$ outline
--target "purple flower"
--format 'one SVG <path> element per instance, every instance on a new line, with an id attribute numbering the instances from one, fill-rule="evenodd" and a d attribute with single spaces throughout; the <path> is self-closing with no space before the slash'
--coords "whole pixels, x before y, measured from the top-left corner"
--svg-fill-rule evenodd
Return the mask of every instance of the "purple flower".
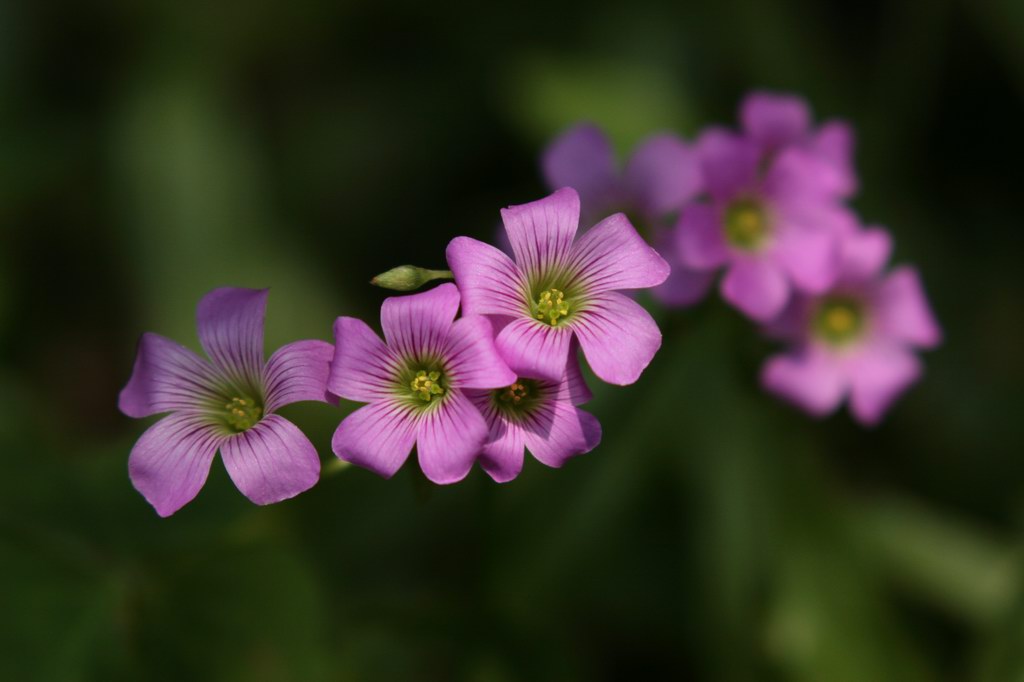
<path id="1" fill-rule="evenodd" d="M 578 363 L 574 359 L 567 366 L 565 375 L 558 381 L 518 378 L 510 385 L 491 391 L 471 391 L 470 396 L 487 421 L 489 433 L 480 458 L 481 466 L 497 483 L 506 482 L 516 477 L 523 468 L 524 448 L 528 448 L 536 459 L 551 467 L 560 467 L 572 456 L 589 452 L 601 441 L 601 426 L 594 416 L 575 407 L 588 401 L 591 396 L 580 372 Z"/>
<path id="2" fill-rule="evenodd" d="M 721 290 L 724 298 L 751 318 L 764 322 L 776 316 L 785 306 L 793 290 L 820 294 L 832 285 L 839 270 L 838 236 L 853 219 L 841 202 L 856 187 L 850 160 L 852 138 L 845 123 L 831 123 L 816 131 L 810 131 L 807 107 L 800 99 L 755 92 L 742 105 L 743 135 L 715 127 L 703 133 L 697 143 L 709 201 L 690 204 L 682 213 L 676 231 L 677 256 L 689 267 L 707 273 L 725 269 Z"/>
<path id="3" fill-rule="evenodd" d="M 129 460 L 129 474 L 134 485 L 162 516 L 169 516 L 193 499 L 205 483 L 215 453 L 220 450 L 226 469 L 239 490 L 257 504 L 268 504 L 289 498 L 312 487 L 318 480 L 320 464 L 316 449 L 295 425 L 274 413 L 279 407 L 303 400 L 327 401 L 326 382 L 332 347 L 327 342 L 312 340 L 299 341 L 283 346 L 264 362 L 263 333 L 267 290 L 221 288 L 209 292 L 198 304 L 197 315 L 199 339 L 210 360 L 203 359 L 188 349 L 160 335 L 149 333 L 142 336 L 131 379 L 119 395 L 119 409 L 128 416 L 139 418 L 159 413 L 172 412 L 145 432 L 132 449 Z"/>
<path id="4" fill-rule="evenodd" d="M 580 205 L 577 191 L 566 187 L 541 200 L 502 210 L 502 217 L 515 257 L 514 261 L 497 248 L 467 237 L 458 237 L 449 244 L 446 259 L 462 292 L 464 313 L 492 315 L 500 329 L 495 340 L 499 352 L 517 376 L 560 381 L 570 359 L 573 337 L 577 338 L 588 361 L 597 376 L 610 383 L 624 385 L 635 382 L 661 345 L 661 334 L 654 320 L 639 304 L 616 290 L 645 288 L 661 284 L 669 274 L 669 265 L 640 237 L 623 213 L 609 216 L 574 242 L 579 220 Z"/>
<path id="5" fill-rule="evenodd" d="M 670 228 L 679 211 L 701 191 L 703 182 L 696 152 L 677 136 L 665 133 L 651 136 L 637 146 L 620 172 L 608 137 L 596 125 L 584 123 L 567 130 L 548 146 L 542 157 L 542 169 L 546 183 L 552 191 L 562 187 L 573 187 L 580 195 L 582 225 L 591 226 L 603 216 L 620 211 L 625 213 L 650 243 L 670 258 L 671 274 L 664 283 L 652 289 L 652 294 L 665 305 L 682 306 L 693 304 L 705 296 L 713 280 L 712 272 L 690 270 L 675 257 Z"/>
<path id="6" fill-rule="evenodd" d="M 877 423 L 894 400 L 920 377 L 922 369 L 914 350 L 934 347 L 941 341 L 941 332 L 928 303 L 916 269 L 904 266 L 887 273 L 883 271 L 891 250 L 891 239 L 884 230 L 855 228 L 843 234 L 840 277 L 832 288 L 819 295 L 798 297 L 768 332 L 793 344 L 789 352 L 770 358 L 763 367 L 762 383 L 766 389 L 790 401 L 817 417 L 833 412 L 848 395 L 852 415 L 865 426 Z"/>
<path id="7" fill-rule="evenodd" d="M 422 293 L 385 299 L 380 314 L 386 344 L 361 320 L 341 316 L 335 323 L 336 347 L 328 384 L 331 391 L 346 399 L 368 403 L 341 421 L 333 439 L 333 451 L 341 458 L 389 478 L 401 467 L 415 444 L 423 473 L 433 482 L 441 484 L 457 482 L 468 474 L 488 435 L 488 426 L 480 412 L 465 393 L 466 389 L 495 389 L 511 385 L 516 378 L 495 350 L 491 322 L 480 315 L 467 315 L 453 322 L 460 303 L 459 290 L 451 282 Z"/>

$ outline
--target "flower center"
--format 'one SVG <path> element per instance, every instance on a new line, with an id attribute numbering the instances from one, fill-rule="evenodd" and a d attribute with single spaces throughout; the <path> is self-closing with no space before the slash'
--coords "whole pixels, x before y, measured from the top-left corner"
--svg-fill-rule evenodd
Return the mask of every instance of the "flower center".
<path id="1" fill-rule="evenodd" d="M 250 398 L 232 397 L 230 401 L 224 405 L 226 413 L 225 422 L 232 429 L 237 432 L 243 432 L 254 426 L 263 416 L 263 407 Z"/>
<path id="2" fill-rule="evenodd" d="M 536 318 L 553 326 L 558 323 L 559 318 L 567 316 L 570 311 L 568 303 L 565 299 L 564 293 L 558 289 L 551 288 L 542 292 L 536 302 L 534 308 Z"/>
<path id="3" fill-rule="evenodd" d="M 517 418 L 529 414 L 533 409 L 544 397 L 545 389 L 535 380 L 518 378 L 515 382 L 505 388 L 497 389 L 492 392 L 494 406 L 508 418 Z"/>
<path id="4" fill-rule="evenodd" d="M 425 402 L 429 402 L 436 396 L 442 396 L 445 392 L 445 388 L 440 384 L 441 374 L 439 371 L 418 370 L 412 380 L 410 386 L 415 397 Z"/>
<path id="5" fill-rule="evenodd" d="M 529 390 L 524 384 L 517 382 L 498 392 L 498 399 L 504 402 L 519 405 L 529 394 Z"/>
<path id="6" fill-rule="evenodd" d="M 844 345 L 858 338 L 863 330 L 864 324 L 864 313 L 862 303 L 854 298 L 829 298 L 821 303 L 814 317 L 813 326 L 818 337 L 833 345 Z"/>
<path id="7" fill-rule="evenodd" d="M 724 228 L 727 240 L 734 247 L 745 250 L 754 250 L 761 246 L 769 234 L 771 226 L 768 214 L 760 202 L 752 199 L 740 199 L 731 203 L 726 209 L 724 219 Z"/>

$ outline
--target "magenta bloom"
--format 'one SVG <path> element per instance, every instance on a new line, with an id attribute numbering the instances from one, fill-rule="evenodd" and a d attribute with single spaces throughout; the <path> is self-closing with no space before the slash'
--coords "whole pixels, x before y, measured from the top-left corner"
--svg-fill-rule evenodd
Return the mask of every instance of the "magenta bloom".
<path id="1" fill-rule="evenodd" d="M 491 322 L 480 315 L 467 315 L 453 322 L 460 304 L 459 290 L 451 282 L 422 293 L 385 299 L 380 314 L 386 344 L 361 320 L 341 316 L 335 323 L 336 347 L 328 384 L 331 391 L 346 399 L 368 403 L 341 421 L 332 441 L 336 456 L 387 477 L 394 475 L 416 445 L 421 468 L 428 479 L 438 484 L 454 483 L 467 476 L 488 435 L 488 426 L 480 412 L 465 393 L 466 389 L 495 389 L 512 385 L 516 378 L 495 350 Z"/>
<path id="2" fill-rule="evenodd" d="M 581 205 L 581 221 L 584 226 L 594 225 L 601 217 L 620 211 L 628 215 L 633 225 L 670 261 L 671 274 L 664 283 L 651 290 L 663 304 L 677 306 L 689 305 L 703 298 L 712 283 L 713 273 L 688 269 L 675 255 L 670 229 L 683 206 L 694 198 L 702 189 L 701 168 L 695 150 L 678 137 L 668 133 L 651 136 L 637 146 L 621 171 L 618 166 L 612 147 L 606 135 L 596 125 L 584 123 L 573 127 L 551 142 L 542 156 L 542 169 L 546 183 L 552 191 L 562 187 L 572 187 L 579 193 Z"/>
<path id="3" fill-rule="evenodd" d="M 489 432 L 480 457 L 481 466 L 498 483 L 506 482 L 516 477 L 523 468 L 524 448 L 528 448 L 538 461 L 555 468 L 561 467 L 570 457 L 588 452 L 599 444 L 601 437 L 601 426 L 594 416 L 576 407 L 588 401 L 591 395 L 580 372 L 578 362 L 574 360 L 568 364 L 566 374 L 558 382 L 518 378 L 511 385 L 492 391 L 471 391 L 470 396 L 487 421 Z"/>
<path id="4" fill-rule="evenodd" d="M 502 210 L 502 217 L 515 257 L 514 261 L 497 248 L 467 237 L 456 237 L 447 248 L 447 260 L 462 293 L 464 313 L 492 315 L 501 328 L 494 340 L 501 355 L 518 376 L 560 382 L 570 359 L 573 337 L 577 338 L 593 371 L 606 382 L 623 385 L 635 382 L 661 345 L 661 334 L 654 320 L 639 304 L 616 290 L 647 288 L 665 282 L 670 266 L 643 240 L 622 213 L 609 216 L 574 242 L 581 208 L 577 191 L 566 187 L 541 200 Z"/>
<path id="5" fill-rule="evenodd" d="M 809 130 L 809 113 L 801 100 L 759 93 L 745 99 L 741 113 L 745 133 L 739 134 L 715 127 L 705 132 L 697 142 L 709 201 L 689 205 L 684 210 L 676 229 L 677 256 L 689 267 L 703 272 L 726 270 L 720 287 L 724 298 L 754 320 L 765 322 L 778 315 L 794 290 L 811 294 L 824 292 L 834 283 L 839 267 L 838 237 L 852 218 L 840 201 L 853 191 L 855 179 L 850 168 L 850 135 L 845 124 L 833 123 L 814 133 Z"/>
<path id="6" fill-rule="evenodd" d="M 129 474 L 134 485 L 162 516 L 169 516 L 193 499 L 205 483 L 215 453 L 220 450 L 226 469 L 239 490 L 257 504 L 268 504 L 290 498 L 312 487 L 318 480 L 320 464 L 316 449 L 295 425 L 274 413 L 279 407 L 303 400 L 327 401 L 326 383 L 332 348 L 327 342 L 313 340 L 299 341 L 283 346 L 264 362 L 263 333 L 267 290 L 221 288 L 209 292 L 198 304 L 197 315 L 199 339 L 210 360 L 203 359 L 188 349 L 160 335 L 148 333 L 142 337 L 131 378 L 119 396 L 119 407 L 125 415 L 138 418 L 160 413 L 172 412 L 147 430 L 130 451 Z"/>
<path id="7" fill-rule="evenodd" d="M 920 377 L 922 368 L 914 350 L 934 347 L 940 342 L 941 332 L 933 315 L 915 269 L 904 266 L 885 274 L 883 270 L 891 249 L 890 237 L 883 229 L 854 229 L 843 235 L 840 277 L 832 288 L 819 295 L 798 297 L 768 332 L 793 343 L 789 352 L 769 358 L 762 370 L 763 387 L 798 405 L 812 415 L 821 416 L 833 412 L 848 395 L 853 417 L 867 426 L 878 422 L 895 399 Z"/>

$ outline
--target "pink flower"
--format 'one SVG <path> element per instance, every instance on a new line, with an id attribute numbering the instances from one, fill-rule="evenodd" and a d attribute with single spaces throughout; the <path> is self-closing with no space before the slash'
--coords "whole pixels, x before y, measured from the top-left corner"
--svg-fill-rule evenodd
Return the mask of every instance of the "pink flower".
<path id="1" fill-rule="evenodd" d="M 831 413 L 848 396 L 852 415 L 864 425 L 877 424 L 894 400 L 921 376 L 922 368 L 915 350 L 935 347 L 941 341 L 941 331 L 931 311 L 916 270 L 906 266 L 883 272 L 891 250 L 890 236 L 883 230 L 854 228 L 843 234 L 839 280 L 827 291 L 811 296 L 802 296 L 793 301 L 785 314 L 767 331 L 792 343 L 790 351 L 770 358 L 762 368 L 762 386 L 818 417 Z"/>
<path id="2" fill-rule="evenodd" d="M 566 187 L 541 200 L 501 211 L 515 261 L 497 248 L 467 237 L 457 237 L 448 246 L 446 258 L 463 295 L 464 313 L 492 316 L 500 329 L 494 343 L 511 369 L 520 377 L 560 381 L 570 360 L 573 338 L 577 339 L 592 369 L 603 381 L 623 385 L 635 382 L 661 345 L 661 334 L 654 320 L 640 305 L 617 290 L 647 288 L 663 283 L 669 274 L 669 265 L 643 240 L 623 214 L 609 216 L 576 240 L 580 209 L 577 191 Z"/>

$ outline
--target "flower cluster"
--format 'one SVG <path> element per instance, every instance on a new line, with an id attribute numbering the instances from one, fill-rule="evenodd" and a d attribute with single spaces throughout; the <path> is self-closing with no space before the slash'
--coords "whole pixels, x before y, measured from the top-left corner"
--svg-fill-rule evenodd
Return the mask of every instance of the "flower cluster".
<path id="1" fill-rule="evenodd" d="M 581 204 L 574 189 L 563 189 L 544 199 L 501 211 L 514 259 L 492 246 L 462 236 L 451 241 L 447 254 L 455 281 L 418 294 L 388 298 L 381 307 L 382 340 L 363 320 L 340 316 L 335 323 L 335 344 L 303 340 L 283 347 L 264 363 L 262 342 L 266 291 L 218 288 L 199 302 L 198 332 L 209 361 L 160 335 L 144 334 L 131 379 L 120 395 L 120 410 L 133 417 L 172 412 L 145 432 L 131 452 L 128 469 L 134 485 L 162 516 L 172 514 L 199 493 L 218 449 L 236 486 L 256 504 L 265 504 L 289 498 L 310 488 L 319 478 L 319 459 L 313 445 L 295 426 L 275 413 L 282 406 L 301 400 L 331 401 L 336 396 L 365 404 L 341 421 L 331 443 L 337 457 L 390 478 L 416 448 L 420 467 L 429 480 L 443 485 L 464 479 L 476 461 L 496 482 L 510 481 L 520 473 L 527 448 L 539 462 L 558 468 L 570 457 L 593 450 L 602 437 L 598 420 L 578 407 L 591 397 L 578 365 L 580 349 L 598 378 L 620 386 L 635 382 L 661 346 L 661 333 L 649 313 L 619 290 L 658 286 L 669 276 L 669 266 L 639 235 L 622 213 L 610 216 L 576 240 Z M 428 280 L 406 266 L 393 276 L 416 285 Z"/>
<path id="2" fill-rule="evenodd" d="M 607 137 L 589 123 L 571 129 L 552 142 L 542 157 L 542 169 L 549 186 L 571 185 L 580 188 L 585 214 L 614 206 L 635 216 L 645 235 L 672 262 L 672 276 L 654 292 L 666 306 L 687 306 L 704 298 L 718 276 L 721 298 L 790 347 L 784 354 L 769 359 L 762 373 L 762 386 L 818 417 L 833 412 L 847 395 L 854 418 L 867 425 L 877 423 L 893 400 L 920 376 L 920 364 L 913 350 L 938 345 L 940 334 L 915 270 L 903 267 L 886 274 L 890 236 L 879 228 L 865 229 L 847 203 L 858 187 L 853 164 L 853 134 L 848 124 L 834 120 L 815 127 L 807 104 L 798 97 L 756 91 L 745 98 L 740 107 L 740 131 L 714 126 L 703 131 L 692 145 L 670 134 L 659 134 L 641 143 L 619 174 Z"/>

